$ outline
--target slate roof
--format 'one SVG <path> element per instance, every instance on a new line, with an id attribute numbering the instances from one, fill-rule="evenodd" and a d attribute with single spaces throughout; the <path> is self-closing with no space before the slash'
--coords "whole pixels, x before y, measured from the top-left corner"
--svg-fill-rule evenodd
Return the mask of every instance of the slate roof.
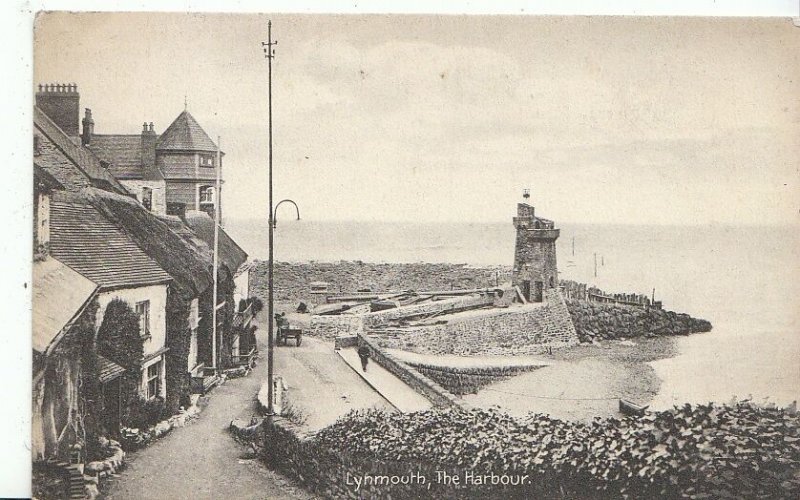
<path id="1" fill-rule="evenodd" d="M 98 288 L 97 284 L 88 279 L 58 260 L 51 256 L 42 261 L 33 262 L 32 284 L 32 306 L 33 310 L 32 323 L 32 346 L 35 351 L 43 353 L 50 347 L 69 323 L 79 316 L 85 305 L 93 296 Z"/>
<path id="2" fill-rule="evenodd" d="M 217 150 L 217 146 L 188 111 L 183 111 L 161 135 L 155 149 L 160 150 L 197 151 L 204 151 L 213 152 Z"/>
<path id="3" fill-rule="evenodd" d="M 89 178 L 93 186 L 126 195 L 130 194 L 120 182 L 108 171 L 101 164 L 99 158 L 89 149 L 75 144 L 40 108 L 34 106 L 34 124 L 75 166 L 82 174 Z M 55 171 L 50 171 L 48 162 L 43 159 L 38 161 L 39 165 L 58 179 L 58 176 Z"/>
<path id="4" fill-rule="evenodd" d="M 45 169 L 34 159 L 34 181 L 44 190 L 48 191 L 65 189 L 65 186 L 60 182 L 49 172 Z"/>
<path id="5" fill-rule="evenodd" d="M 88 147 L 97 154 L 96 155 L 109 163 L 108 170 L 119 179 L 163 180 L 163 175 L 155 165 L 148 166 L 144 165 L 142 159 L 142 134 L 131 135 L 111 134 L 94 134 Z"/>
<path id="6" fill-rule="evenodd" d="M 134 243 L 174 279 L 170 288 L 187 300 L 197 297 L 212 285 L 212 255 L 209 247 L 176 217 L 159 217 L 145 209 L 133 199 L 97 189 L 88 188 L 81 192 L 82 197 L 107 219 L 115 222 Z"/>
<path id="7" fill-rule="evenodd" d="M 219 253 L 220 263 L 225 265 L 232 274 L 235 274 L 241 265 L 247 261 L 247 253 L 220 227 L 219 234 Z M 209 247 L 213 249 L 214 239 L 214 221 L 206 212 L 192 210 L 186 212 L 185 219 L 187 224 Z"/>
<path id="8" fill-rule="evenodd" d="M 152 259 L 135 244 L 127 235 L 84 200 L 74 194 L 58 192 L 53 195 L 50 208 L 50 250 L 52 255 L 84 276 L 104 288 L 120 288 L 165 283 L 171 280 L 170 276 Z"/>
<path id="9" fill-rule="evenodd" d="M 106 358 L 98 354 L 97 357 L 97 366 L 99 374 L 99 379 L 101 383 L 106 383 L 115 379 L 125 372 L 125 368 Z"/>

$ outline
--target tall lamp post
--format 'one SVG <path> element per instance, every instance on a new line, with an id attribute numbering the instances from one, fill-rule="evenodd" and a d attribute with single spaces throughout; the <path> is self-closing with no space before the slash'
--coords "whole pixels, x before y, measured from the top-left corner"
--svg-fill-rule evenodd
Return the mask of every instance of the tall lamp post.
<path id="1" fill-rule="evenodd" d="M 269 234 L 268 240 L 269 250 L 268 275 L 268 379 L 268 405 L 266 411 L 267 416 L 274 416 L 274 335 L 274 230 L 276 226 L 276 213 L 279 206 L 285 202 L 293 204 L 297 213 L 297 220 L 301 220 L 298 206 L 293 200 L 287 199 L 281 200 L 273 209 L 273 149 L 272 132 L 273 128 L 272 113 L 272 60 L 274 56 L 274 50 L 272 46 L 277 45 L 277 41 L 273 41 L 271 37 L 271 19 L 268 23 L 268 41 L 261 44 L 268 62 L 268 112 L 269 134 L 269 167 L 268 180 L 269 202 Z"/>
<path id="2" fill-rule="evenodd" d="M 274 311 L 274 296 L 273 275 L 274 271 L 273 252 L 273 231 L 274 227 L 273 214 L 273 148 L 272 99 L 272 60 L 274 56 L 273 45 L 277 45 L 277 41 L 273 41 L 271 37 L 271 19 L 268 23 L 268 41 L 261 44 L 268 63 L 268 110 L 269 152 L 268 188 L 269 194 L 269 235 L 268 239 L 269 251 L 268 280 L 268 395 L 267 417 L 274 415 L 273 394 L 274 387 L 273 378 L 274 325 L 273 321 Z"/>

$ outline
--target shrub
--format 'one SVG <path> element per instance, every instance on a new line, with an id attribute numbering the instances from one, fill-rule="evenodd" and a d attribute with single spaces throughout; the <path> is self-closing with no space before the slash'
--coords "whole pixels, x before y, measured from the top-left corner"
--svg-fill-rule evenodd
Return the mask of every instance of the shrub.
<path id="1" fill-rule="evenodd" d="M 591 423 L 562 421 L 534 413 L 525 419 L 516 419 L 497 410 L 433 410 L 411 414 L 385 413 L 374 410 L 351 413 L 318 433 L 308 445 L 309 457 L 332 450 L 348 454 L 348 459 L 366 463 L 405 464 L 427 471 L 452 469 L 480 474 L 529 474 L 531 483 L 520 486 L 499 486 L 481 490 L 481 494 L 493 498 L 653 498 L 657 497 L 724 498 L 798 498 L 800 494 L 800 417 L 782 409 L 761 408 L 745 402 L 731 406 L 687 405 L 640 417 L 597 419 Z M 462 497 L 467 492 L 450 488 L 429 494 Z M 393 495 L 389 489 L 379 494 Z"/>
<path id="2" fill-rule="evenodd" d="M 253 307 L 253 314 L 256 315 L 261 311 L 263 310 L 264 304 L 263 302 L 260 298 L 256 297 L 251 297 L 251 299 Z"/>
<path id="3" fill-rule="evenodd" d="M 163 398 L 159 397 L 148 399 L 138 396 L 129 404 L 128 411 L 123 421 L 124 426 L 132 428 L 145 429 L 156 424 L 162 420 L 165 415 L 165 402 Z"/>

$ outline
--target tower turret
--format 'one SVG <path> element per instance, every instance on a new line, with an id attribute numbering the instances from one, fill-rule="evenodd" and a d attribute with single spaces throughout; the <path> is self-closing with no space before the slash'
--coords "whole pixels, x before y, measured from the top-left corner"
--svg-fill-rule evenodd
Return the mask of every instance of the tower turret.
<path id="1" fill-rule="evenodd" d="M 517 204 L 517 216 L 512 219 L 517 232 L 516 238 L 514 266 L 512 276 L 512 284 L 519 287 L 526 299 L 531 302 L 542 302 L 544 288 L 555 288 L 558 284 L 556 253 L 556 243 L 560 230 L 555 228 L 553 221 L 535 216 L 535 208 L 528 203 L 529 191 L 525 189 L 525 202 Z"/>

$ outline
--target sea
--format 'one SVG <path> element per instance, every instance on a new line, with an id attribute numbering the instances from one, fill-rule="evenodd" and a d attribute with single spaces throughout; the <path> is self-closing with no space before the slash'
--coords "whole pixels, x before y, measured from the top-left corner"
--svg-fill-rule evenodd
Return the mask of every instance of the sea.
<path id="1" fill-rule="evenodd" d="M 800 226 L 718 225 L 653 225 L 562 224 L 556 250 L 560 277 L 592 284 L 606 291 L 648 294 L 663 302 L 665 308 L 712 321 L 713 332 L 677 338 L 679 355 L 651 363 L 663 384 L 651 407 L 657 410 L 685 403 L 727 402 L 733 397 L 783 405 L 800 398 Z M 292 262 L 354 260 L 397 263 L 420 262 L 510 266 L 513 262 L 515 231 L 510 219 L 507 223 L 448 223 L 280 220 L 275 229 L 275 260 Z M 225 221 L 226 229 L 254 259 L 266 259 L 268 254 L 266 221 L 234 219 Z"/>

